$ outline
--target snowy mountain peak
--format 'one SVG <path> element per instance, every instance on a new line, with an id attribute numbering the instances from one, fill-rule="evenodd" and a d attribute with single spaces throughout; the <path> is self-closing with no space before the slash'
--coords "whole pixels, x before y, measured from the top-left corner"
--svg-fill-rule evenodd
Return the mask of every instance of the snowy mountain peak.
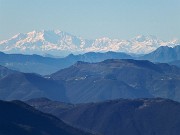
<path id="1" fill-rule="evenodd" d="M 158 40 L 156 36 L 152 35 L 147 36 L 141 35 L 139 35 L 134 38 L 133 39 L 133 40 L 141 42 L 149 40 Z"/>
<path id="2" fill-rule="evenodd" d="M 104 52 L 111 51 L 117 51 L 129 53 L 148 53 L 154 50 L 160 46 L 175 46 L 180 43 L 178 39 L 174 39 L 170 41 L 165 41 L 161 40 L 156 37 L 151 35 L 149 36 L 139 35 L 136 37 L 129 40 L 111 39 L 107 37 L 99 38 L 94 40 L 90 40 L 84 39 L 62 31 L 60 30 L 43 30 L 37 31 L 36 30 L 26 33 L 20 33 L 7 40 L 1 41 L 0 44 L 0 51 L 11 53 L 23 53 L 30 54 L 35 53 L 40 54 L 44 54 L 46 53 L 56 55 L 62 55 L 70 53 L 82 53 L 92 51 L 97 52 L 97 51 L 101 52 L 106 51 Z"/>

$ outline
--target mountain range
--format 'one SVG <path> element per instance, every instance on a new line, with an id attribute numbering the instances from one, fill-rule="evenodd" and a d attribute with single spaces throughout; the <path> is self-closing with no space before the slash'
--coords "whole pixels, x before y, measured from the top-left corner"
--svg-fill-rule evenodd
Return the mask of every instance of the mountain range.
<path id="1" fill-rule="evenodd" d="M 146 55 L 140 57 L 140 59 L 144 59 L 149 60 L 155 62 L 163 62 L 165 63 L 175 61 L 180 60 L 180 45 L 178 45 L 174 47 L 162 46 L 160 47 L 154 51 L 148 54 L 144 54 Z"/>
<path id="2" fill-rule="evenodd" d="M 92 134 L 85 132 L 73 127 L 66 124 L 62 121 L 57 118 L 57 117 L 41 112 L 26 104 L 20 101 L 14 101 L 8 102 L 4 101 L 0 101 L 0 135 L 92 135 Z"/>
<path id="3" fill-rule="evenodd" d="M 44 76 L 32 73 L 23 73 L 15 71 L 15 72 L 6 68 L 1 68 L 5 74 L 0 78 L 0 99 L 5 100 L 15 100 L 13 99 L 25 100 L 33 98 L 44 97 L 54 100 L 73 103 L 81 103 L 102 101 L 112 99 L 110 100 L 121 98 L 135 98 L 152 97 L 156 97 L 169 98 L 180 102 L 180 93 L 179 89 L 180 85 L 180 68 L 166 64 L 160 63 L 155 64 L 151 62 L 145 60 L 121 59 L 110 59 L 101 62 L 95 63 L 82 62 L 80 61 L 69 67 L 58 71 L 50 75 Z"/>
<path id="4" fill-rule="evenodd" d="M 2 52 L 0 52 L 0 56 L 1 60 L 0 61 L 0 65 L 2 65 L 11 69 L 16 70 L 27 73 L 35 73 L 43 75 L 45 75 L 53 73 L 59 70 L 70 66 L 74 64 L 78 61 L 94 62 L 98 62 L 102 61 L 106 59 L 110 59 L 114 58 L 119 59 L 128 59 L 133 58 L 129 55 L 124 53 L 118 52 L 113 52 L 99 53 L 91 52 L 83 54 L 75 55 L 71 54 L 66 57 L 62 58 L 57 58 L 45 57 L 38 55 L 32 55 L 14 54 L 6 54 Z"/>
<path id="5" fill-rule="evenodd" d="M 0 56 L 1 60 L 0 61 L 0 65 L 4 66 L 10 69 L 15 70 L 22 72 L 29 73 L 35 73 L 43 75 L 46 75 L 51 74 L 61 69 L 66 68 L 74 64 L 78 61 L 91 62 L 91 63 L 96 62 L 100 62 L 107 59 L 129 59 L 144 60 L 148 60 L 154 62 L 159 62 L 163 63 L 165 62 L 174 65 L 179 66 L 180 64 L 178 64 L 180 60 L 180 46 L 178 45 L 174 47 L 162 46 L 158 48 L 154 51 L 150 53 L 143 55 L 132 54 L 130 55 L 125 53 L 119 52 L 110 52 L 112 51 L 104 52 L 90 52 L 82 54 L 75 55 L 73 54 L 69 54 L 68 56 L 61 58 L 57 58 L 47 55 L 50 57 L 39 56 L 41 55 L 36 55 L 12 54 L 6 54 L 2 52 L 0 52 Z"/>
<path id="6" fill-rule="evenodd" d="M 58 30 L 43 30 L 39 31 L 34 31 L 26 33 L 20 33 L 16 35 L 9 39 L 1 41 L 0 44 L 0 51 L 8 53 L 13 53 L 34 54 L 40 54 L 42 55 L 47 53 L 48 54 L 60 56 L 70 54 L 68 53 L 73 53 L 78 54 L 76 53 L 95 52 L 103 52 L 112 51 L 130 53 L 145 54 L 153 51 L 159 47 L 162 46 L 175 46 L 180 43 L 179 41 L 175 39 L 170 41 L 164 41 L 159 39 L 154 36 L 143 36 L 141 35 L 136 37 L 129 40 L 111 39 L 106 37 L 95 39 L 84 39 L 81 37 L 75 36 L 71 34 Z"/>
<path id="7" fill-rule="evenodd" d="M 141 36 L 128 40 L 101 38 L 93 40 L 87 40 L 59 30 L 53 31 L 35 31 L 23 34 L 21 33 L 16 35 L 10 39 L 6 40 L 0 42 L 0 73 L 0 135 L 10 135 L 14 134 L 23 135 L 55 135 L 59 134 L 66 135 L 91 135 L 91 133 L 102 135 L 162 135 L 178 135 L 180 132 L 180 75 L 180 43 L 178 40 L 166 41 L 160 40 L 153 36 Z M 59 56 L 68 55 L 65 57 L 59 57 Z"/>
<path id="8" fill-rule="evenodd" d="M 180 108 L 180 103 L 171 100 L 159 98 L 149 99 L 133 99 L 135 100 L 127 99 L 120 99 L 101 102 L 96 103 L 78 104 L 74 105 L 50 100 L 43 98 L 39 99 L 33 99 L 26 102 L 30 105 L 41 111 L 54 115 L 64 121 L 82 129 L 88 130 L 105 135 L 165 135 L 178 135 L 180 132 L 180 112 L 179 114 Z"/>
<path id="9" fill-rule="evenodd" d="M 126 59 L 122 60 L 116 59 L 110 59 L 100 62 L 96 63 L 78 62 L 72 66 L 68 68 L 63 69 L 47 77 L 60 82 L 63 80 L 65 85 L 66 91 L 67 96 L 70 102 L 75 103 L 90 102 L 94 102 L 101 101 L 109 99 L 128 98 L 155 97 L 169 98 L 180 102 L 180 90 L 179 92 L 180 84 L 180 70 L 178 67 L 169 65 L 164 63 L 159 63 L 155 64 L 146 60 L 140 60 Z"/>
<path id="10" fill-rule="evenodd" d="M 25 100 L 33 98 L 44 97 L 45 97 L 52 99 L 69 102 L 68 101 L 67 97 L 66 99 L 64 84 L 59 81 L 58 83 L 55 81 L 46 79 L 46 78 L 37 74 L 31 73 L 23 73 L 11 70 L 4 67 L 0 67 L 0 75 L 1 73 L 0 80 L 0 99 L 3 100 L 11 100 L 18 99 Z"/>

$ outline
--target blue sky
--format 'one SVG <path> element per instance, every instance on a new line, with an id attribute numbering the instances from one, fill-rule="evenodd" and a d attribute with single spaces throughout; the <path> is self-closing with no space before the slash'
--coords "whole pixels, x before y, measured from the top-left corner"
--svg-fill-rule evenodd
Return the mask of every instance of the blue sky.
<path id="1" fill-rule="evenodd" d="M 79 36 L 86 38 L 91 39 L 102 37 L 106 37 L 124 39 L 128 39 L 136 36 L 137 35 L 154 35 L 162 39 L 167 40 L 174 38 L 180 38 L 180 0 L 0 0 L 0 40 L 6 39 L 12 36 L 17 33 L 23 33 L 34 30 L 39 30 L 44 29 L 48 30 L 59 29 L 73 34 Z"/>

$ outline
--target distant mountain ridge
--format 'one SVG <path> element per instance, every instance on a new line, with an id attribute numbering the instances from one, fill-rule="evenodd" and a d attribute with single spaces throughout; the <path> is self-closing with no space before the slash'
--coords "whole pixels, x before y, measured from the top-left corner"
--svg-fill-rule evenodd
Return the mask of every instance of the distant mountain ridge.
<path id="1" fill-rule="evenodd" d="M 162 46 L 160 47 L 154 51 L 148 54 L 144 54 L 146 55 L 140 57 L 140 59 L 144 59 L 149 60 L 155 62 L 170 62 L 178 60 L 180 60 L 180 45 L 178 45 L 174 47 Z"/>
<path id="2" fill-rule="evenodd" d="M 59 70 L 67 67 L 72 65 L 78 61 L 94 62 L 98 62 L 102 61 L 106 59 L 114 59 L 112 58 L 121 59 L 128 59 L 133 58 L 129 55 L 124 53 L 118 52 L 107 52 L 103 53 L 97 52 L 90 52 L 83 54 L 75 55 L 71 54 L 66 57 L 62 58 L 57 58 L 45 57 L 38 55 L 33 55 L 13 54 L 6 54 L 2 52 L 0 52 L 0 65 L 2 65 L 11 69 L 12 69 L 27 73 L 35 73 L 43 75 L 47 75 L 55 72 Z"/>
<path id="3" fill-rule="evenodd" d="M 31 55 L 17 54 L 6 54 L 2 52 L 0 52 L 0 56 L 1 60 L 0 61 L 0 65 L 7 67 L 11 69 L 16 70 L 23 72 L 30 73 L 35 73 L 43 75 L 47 75 L 55 72 L 61 69 L 66 68 L 74 64 L 78 61 L 90 62 L 92 63 L 96 62 L 100 62 L 107 59 L 129 59 L 144 60 L 148 60 L 154 62 L 167 63 L 178 66 L 178 64 L 172 62 L 180 60 L 180 45 L 178 45 L 174 47 L 162 46 L 158 48 L 152 52 L 144 55 L 138 55 L 134 54 L 130 55 L 125 53 L 119 52 L 114 52 L 110 51 L 106 52 L 89 52 L 82 54 L 77 54 L 79 55 L 72 54 L 72 53 L 65 57 L 61 58 L 54 57 L 50 55 L 46 55 L 51 57 L 46 57 L 35 54 Z"/>
<path id="4" fill-rule="evenodd" d="M 53 55 L 57 55 L 59 56 L 64 54 L 75 53 L 96 52 L 119 51 L 117 52 L 134 53 L 143 54 L 148 53 L 156 49 L 161 46 L 174 46 L 180 43 L 178 40 L 165 41 L 158 39 L 154 36 L 143 36 L 141 35 L 129 40 L 112 39 L 105 37 L 92 40 L 84 39 L 82 37 L 78 37 L 68 33 L 58 30 L 43 30 L 39 31 L 34 31 L 26 33 L 20 33 L 7 40 L 1 41 L 0 44 L 0 51 L 11 53 L 18 53 L 31 54 L 35 53 L 38 54 L 42 54 L 40 55 L 47 53 Z"/>
<path id="5" fill-rule="evenodd" d="M 58 84 L 56 81 L 50 80 L 44 77 L 37 74 L 31 73 L 23 73 L 11 70 L 7 68 L 0 66 L 0 99 L 3 100 L 14 100 L 18 99 L 25 100 L 33 98 L 44 97 L 57 100 L 69 102 L 65 94 L 64 83 L 59 81 Z"/>
<path id="6" fill-rule="evenodd" d="M 0 79 L 9 75 L 9 74 L 16 73 L 18 72 L 16 71 L 14 71 L 0 65 Z"/>

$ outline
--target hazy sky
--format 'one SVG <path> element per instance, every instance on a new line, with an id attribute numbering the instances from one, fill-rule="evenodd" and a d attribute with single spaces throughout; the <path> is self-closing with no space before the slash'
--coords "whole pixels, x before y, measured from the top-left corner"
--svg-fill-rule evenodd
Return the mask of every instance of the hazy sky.
<path id="1" fill-rule="evenodd" d="M 90 39 L 102 37 L 108 37 L 113 38 L 126 39 L 131 38 L 137 35 L 154 35 L 160 38 L 165 39 L 180 38 L 180 0 L 0 0 L 0 40 L 6 39 L 12 36 L 17 33 L 21 33 L 28 32 L 34 30 L 39 30 L 44 29 L 48 30 L 59 29 L 73 34 L 79 36 Z"/>

